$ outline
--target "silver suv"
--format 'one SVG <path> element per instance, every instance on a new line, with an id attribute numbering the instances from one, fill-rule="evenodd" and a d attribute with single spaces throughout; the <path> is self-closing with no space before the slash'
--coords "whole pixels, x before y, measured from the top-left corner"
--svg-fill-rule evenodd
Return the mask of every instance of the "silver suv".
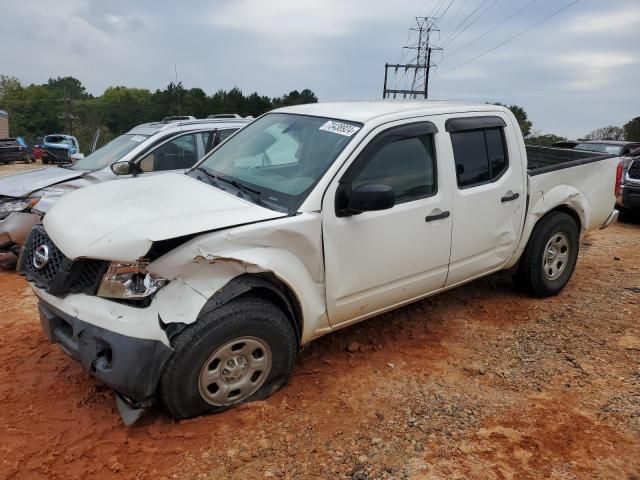
<path id="1" fill-rule="evenodd" d="M 184 171 L 192 166 L 209 151 L 252 120 L 233 117 L 233 119 L 212 119 L 156 122 L 139 125 L 72 165 L 43 168 L 0 178 L 0 267 L 11 268 L 28 232 L 61 196 L 70 191 L 98 183 L 136 175 L 145 176 L 159 172 Z"/>

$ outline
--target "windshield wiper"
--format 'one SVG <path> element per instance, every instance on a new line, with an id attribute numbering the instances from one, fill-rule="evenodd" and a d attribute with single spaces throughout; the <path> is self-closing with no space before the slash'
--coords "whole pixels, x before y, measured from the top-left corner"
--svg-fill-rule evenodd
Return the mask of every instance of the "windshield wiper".
<path id="1" fill-rule="evenodd" d="M 260 195 L 263 193 L 256 189 L 250 187 L 236 180 L 220 176 L 215 176 L 215 178 L 219 180 L 232 185 L 238 189 L 244 192 L 248 192 Z"/>
<path id="2" fill-rule="evenodd" d="M 257 204 L 266 208 L 271 208 L 267 203 L 260 198 L 255 196 L 263 194 L 260 191 L 250 187 L 236 180 L 213 174 L 203 167 L 198 167 L 197 170 L 203 172 L 212 182 L 213 186 L 217 186 L 217 181 L 229 184 L 236 188 L 243 197 L 248 199 Z"/>

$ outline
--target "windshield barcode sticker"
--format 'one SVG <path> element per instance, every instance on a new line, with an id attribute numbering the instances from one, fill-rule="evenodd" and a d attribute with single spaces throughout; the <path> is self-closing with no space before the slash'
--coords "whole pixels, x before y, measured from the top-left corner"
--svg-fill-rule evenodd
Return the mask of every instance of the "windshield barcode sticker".
<path id="1" fill-rule="evenodd" d="M 131 138 L 131 140 L 139 143 L 143 141 L 147 137 L 140 135 L 136 135 Z"/>
<path id="2" fill-rule="evenodd" d="M 360 130 L 360 127 L 355 126 L 348 124 L 335 121 L 328 121 L 320 127 L 320 131 L 321 130 L 349 137 L 353 136 L 356 133 Z"/>

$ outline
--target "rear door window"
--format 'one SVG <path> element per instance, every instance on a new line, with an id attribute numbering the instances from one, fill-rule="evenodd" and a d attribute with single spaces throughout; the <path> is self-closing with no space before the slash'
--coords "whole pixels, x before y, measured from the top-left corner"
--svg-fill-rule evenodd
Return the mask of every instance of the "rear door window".
<path id="1" fill-rule="evenodd" d="M 508 159 L 506 151 L 503 129 L 496 127 L 466 131 L 454 132 L 450 133 L 453 148 L 458 187 L 467 188 L 496 181 L 508 169 Z"/>

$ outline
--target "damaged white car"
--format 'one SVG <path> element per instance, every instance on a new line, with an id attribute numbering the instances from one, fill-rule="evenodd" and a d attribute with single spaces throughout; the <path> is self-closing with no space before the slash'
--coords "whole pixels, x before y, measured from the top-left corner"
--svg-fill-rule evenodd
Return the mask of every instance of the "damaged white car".
<path id="1" fill-rule="evenodd" d="M 568 282 L 576 265 L 581 233 L 608 225 L 618 215 L 614 208 L 618 159 L 605 155 L 549 148 L 525 148 L 516 119 L 503 107 L 445 102 L 408 102 L 382 101 L 308 105 L 285 108 L 263 115 L 212 152 L 186 175 L 172 173 L 132 181 L 108 182 L 64 195 L 31 233 L 18 265 L 38 296 L 42 324 L 47 337 L 116 391 L 124 421 L 131 424 L 157 398 L 178 418 L 219 411 L 246 401 L 268 397 L 288 380 L 300 347 L 324 334 L 500 270 L 509 270 L 523 289 L 539 297 L 558 294 Z"/>

